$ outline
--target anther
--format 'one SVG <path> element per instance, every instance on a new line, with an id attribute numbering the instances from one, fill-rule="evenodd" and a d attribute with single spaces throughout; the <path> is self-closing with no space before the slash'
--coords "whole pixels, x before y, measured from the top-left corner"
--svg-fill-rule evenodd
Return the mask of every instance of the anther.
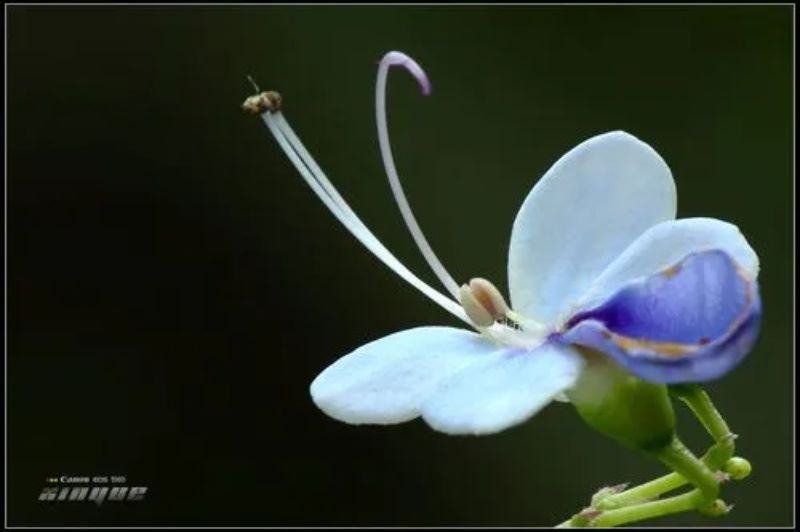
<path id="1" fill-rule="evenodd" d="M 249 97 L 242 103 L 242 109 L 252 114 L 261 114 L 267 111 L 273 112 L 280 111 L 282 104 L 282 97 L 278 92 L 272 91 L 266 91 Z"/>
<path id="2" fill-rule="evenodd" d="M 472 322 L 479 327 L 488 327 L 505 316 L 510 310 L 498 289 L 488 280 L 480 278 L 473 278 L 469 283 L 461 286 L 459 292 L 459 301 Z"/>

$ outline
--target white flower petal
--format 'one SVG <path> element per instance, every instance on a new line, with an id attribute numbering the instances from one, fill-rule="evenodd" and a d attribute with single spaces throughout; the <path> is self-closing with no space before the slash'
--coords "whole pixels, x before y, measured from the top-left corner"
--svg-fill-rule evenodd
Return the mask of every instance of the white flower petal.
<path id="1" fill-rule="evenodd" d="M 747 278 L 755 279 L 758 273 L 759 265 L 758 257 L 739 230 L 735 225 L 712 218 L 685 218 L 661 223 L 649 229 L 637 239 L 598 276 L 587 291 L 574 306 L 573 311 L 583 310 L 599 305 L 624 286 L 635 281 L 652 275 L 678 263 L 691 253 L 715 249 L 726 252 Z"/>
<path id="2" fill-rule="evenodd" d="M 574 148 L 555 163 L 527 196 L 514 222 L 509 251 L 509 288 L 513 309 L 541 322 L 552 323 L 563 319 L 565 310 L 586 291 L 592 281 L 632 242 L 650 227 L 662 221 L 674 219 L 676 210 L 676 191 L 671 172 L 661 157 L 648 145 L 626 133 L 619 131 L 593 137 Z"/>
<path id="3" fill-rule="evenodd" d="M 322 372 L 311 384 L 310 393 L 316 405 L 328 415 L 338 420 L 353 424 L 389 424 L 407 421 L 419 416 L 419 406 L 435 389 L 442 379 L 490 355 L 498 347 L 476 333 L 448 327 L 421 327 L 395 333 L 367 344 L 338 360 Z"/>
<path id="4" fill-rule="evenodd" d="M 491 354 L 483 360 L 469 366 L 442 382 L 436 391 L 422 405 L 422 417 L 433 429 L 450 434 L 488 434 L 500 431 L 524 421 L 533 415 L 552 400 L 556 395 L 572 386 L 577 379 L 584 364 L 583 359 L 572 347 L 544 344 L 533 350 L 505 349 Z"/>

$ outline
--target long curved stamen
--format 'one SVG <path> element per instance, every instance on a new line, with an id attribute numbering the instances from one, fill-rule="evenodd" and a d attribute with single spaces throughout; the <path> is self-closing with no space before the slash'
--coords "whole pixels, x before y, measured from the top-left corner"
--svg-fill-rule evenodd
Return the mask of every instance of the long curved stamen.
<path id="1" fill-rule="evenodd" d="M 442 264 L 431 248 L 420 228 L 414 216 L 403 190 L 394 162 L 390 145 L 386 114 L 386 90 L 388 71 L 391 66 L 402 66 L 417 80 L 424 95 L 428 95 L 432 87 L 425 73 L 419 65 L 408 56 L 400 52 L 393 51 L 387 53 L 380 62 L 376 85 L 375 107 L 380 149 L 386 173 L 394 196 L 403 218 L 415 241 L 426 260 L 445 287 L 457 301 L 459 297 L 459 286 Z"/>
<path id="2" fill-rule="evenodd" d="M 411 272 L 392 254 L 383 245 L 356 215 L 331 183 L 303 145 L 280 112 L 267 110 L 260 116 L 290 160 L 310 187 L 332 213 L 361 243 L 398 275 L 453 315 L 468 323 L 469 321 L 462 307 L 421 280 Z"/>

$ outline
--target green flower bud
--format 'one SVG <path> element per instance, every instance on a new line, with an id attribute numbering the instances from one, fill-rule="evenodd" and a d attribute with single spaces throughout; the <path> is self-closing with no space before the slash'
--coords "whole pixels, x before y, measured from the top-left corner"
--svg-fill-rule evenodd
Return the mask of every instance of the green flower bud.
<path id="1" fill-rule="evenodd" d="M 583 347 L 579 349 L 588 363 L 575 386 L 567 392 L 567 396 L 586 423 L 599 432 L 630 448 L 646 451 L 657 450 L 669 444 L 675 435 L 675 414 L 665 385 L 646 382 L 630 374 L 607 356 Z"/>
<path id="2" fill-rule="evenodd" d="M 741 480 L 749 476 L 752 470 L 751 462 L 741 457 L 733 457 L 724 465 L 724 469 L 730 476 L 732 478 L 736 480 Z"/>

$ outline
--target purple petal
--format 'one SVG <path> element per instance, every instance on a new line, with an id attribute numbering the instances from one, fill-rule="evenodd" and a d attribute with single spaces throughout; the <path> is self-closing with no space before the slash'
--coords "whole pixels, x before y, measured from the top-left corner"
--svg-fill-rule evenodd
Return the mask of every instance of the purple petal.
<path id="1" fill-rule="evenodd" d="M 644 280 L 625 287 L 600 306 L 576 315 L 568 322 L 566 332 L 555 335 L 558 340 L 594 348 L 610 356 L 637 376 L 649 381 L 667 383 L 708 381 L 719 377 L 734 368 L 751 349 L 758 335 L 760 325 L 761 305 L 756 281 L 747 279 L 727 253 L 717 250 L 690 254 L 680 262 Z"/>

